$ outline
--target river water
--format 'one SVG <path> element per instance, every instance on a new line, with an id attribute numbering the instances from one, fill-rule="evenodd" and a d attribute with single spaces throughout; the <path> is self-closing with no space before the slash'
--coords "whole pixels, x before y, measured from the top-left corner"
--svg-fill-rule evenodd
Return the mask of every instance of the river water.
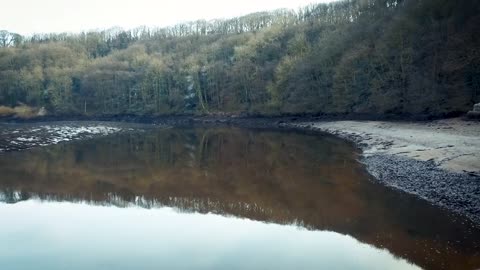
<path id="1" fill-rule="evenodd" d="M 352 145 L 334 137 L 299 133 L 229 128 L 160 128 L 140 130 L 98 138 L 0 154 L 0 269 L 383 269 L 475 269 L 480 267 L 480 229 L 467 220 L 410 195 L 387 188 L 375 182 L 358 161 L 359 153 Z"/>

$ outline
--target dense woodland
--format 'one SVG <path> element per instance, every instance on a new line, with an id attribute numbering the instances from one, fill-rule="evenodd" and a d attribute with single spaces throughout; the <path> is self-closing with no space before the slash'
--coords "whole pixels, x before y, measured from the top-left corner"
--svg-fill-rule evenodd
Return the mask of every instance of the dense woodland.
<path id="1" fill-rule="evenodd" d="M 416 114 L 442 115 L 455 112 L 467 112 L 475 102 L 480 102 L 480 2 L 476 0 L 346 0 L 327 4 L 314 4 L 298 10 L 280 10 L 256 13 L 228 20 L 198 21 L 157 29 L 142 27 L 131 30 L 113 29 L 72 34 L 42 34 L 24 36 L 0 30 L 0 105 L 14 107 L 23 104 L 36 108 L 44 107 L 52 115 L 111 115 L 128 114 L 141 115 L 243 113 L 272 115 L 283 114 L 393 114 L 397 115 Z"/>

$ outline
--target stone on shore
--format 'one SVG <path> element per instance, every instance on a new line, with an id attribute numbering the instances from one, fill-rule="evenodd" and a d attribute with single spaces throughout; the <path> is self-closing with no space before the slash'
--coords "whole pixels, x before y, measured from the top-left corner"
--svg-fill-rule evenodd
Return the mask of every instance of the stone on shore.
<path id="1" fill-rule="evenodd" d="M 474 105 L 473 110 L 468 112 L 467 117 L 471 119 L 480 119 L 480 103 Z"/>

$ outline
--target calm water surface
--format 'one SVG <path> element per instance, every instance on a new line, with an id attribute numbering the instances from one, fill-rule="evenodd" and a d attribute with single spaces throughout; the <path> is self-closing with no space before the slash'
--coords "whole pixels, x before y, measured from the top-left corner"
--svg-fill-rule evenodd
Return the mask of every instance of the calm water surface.
<path id="1" fill-rule="evenodd" d="M 358 153 L 351 145 L 335 138 L 304 134 L 223 128 L 207 129 L 154 129 L 0 155 L 0 269 L 460 269 L 480 269 L 480 229 L 466 220 L 413 197 L 376 184 L 357 161 Z"/>

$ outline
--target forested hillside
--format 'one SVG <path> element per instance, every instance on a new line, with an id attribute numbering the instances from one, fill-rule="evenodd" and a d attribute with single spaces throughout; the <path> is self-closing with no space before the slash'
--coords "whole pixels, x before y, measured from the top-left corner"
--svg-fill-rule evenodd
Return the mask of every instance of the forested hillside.
<path id="1" fill-rule="evenodd" d="M 119 29 L 73 34 L 43 34 L 26 37 L 4 31 L 0 31 L 0 105 L 14 107 L 23 104 L 33 107 L 44 107 L 52 115 L 113 115 L 126 114 L 145 115 L 225 113 L 286 114 L 418 114 L 441 115 L 454 112 L 467 112 L 480 97 L 480 2 L 476 0 L 347 0 L 328 4 L 315 4 L 296 11 L 284 10 L 257 13 L 242 17 L 225 20 L 191 22 L 164 28 L 152 29 L 143 27 L 127 31 Z"/>

